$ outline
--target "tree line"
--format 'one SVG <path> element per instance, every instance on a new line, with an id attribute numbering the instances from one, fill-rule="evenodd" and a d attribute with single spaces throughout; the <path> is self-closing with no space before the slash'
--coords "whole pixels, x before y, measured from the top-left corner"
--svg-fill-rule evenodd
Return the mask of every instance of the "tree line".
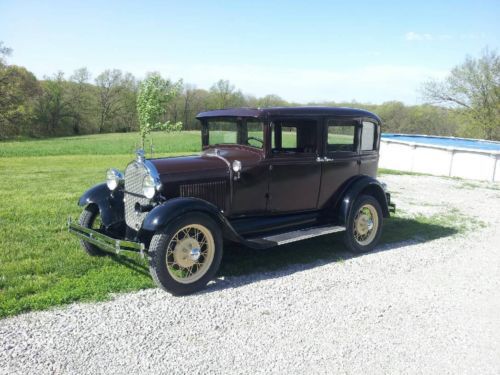
<path id="1" fill-rule="evenodd" d="M 419 105 L 407 105 L 398 101 L 386 102 L 378 105 L 354 102 L 336 102 L 330 101 L 307 103 L 292 103 L 272 94 L 260 97 L 245 94 L 228 81 L 220 79 L 207 90 L 180 81 L 175 83 L 176 95 L 166 103 L 162 122 L 182 123 L 182 130 L 200 129 L 195 117 L 198 112 L 212 109 L 247 106 L 254 107 L 313 105 L 357 107 L 374 112 L 380 116 L 384 123 L 383 131 L 387 132 L 470 137 L 500 140 L 500 71 L 497 53 L 486 51 L 480 59 L 467 58 L 466 62 L 456 67 L 444 81 L 432 81 L 423 83 L 422 92 L 430 103 Z M 106 70 L 93 78 L 87 69 L 83 67 L 68 75 L 60 72 L 40 80 L 24 67 L 8 64 L 7 59 L 12 51 L 0 42 L 0 139 L 27 137 L 45 137 L 117 132 L 130 132 L 140 130 L 137 108 L 140 80 L 132 74 L 116 69 Z"/>

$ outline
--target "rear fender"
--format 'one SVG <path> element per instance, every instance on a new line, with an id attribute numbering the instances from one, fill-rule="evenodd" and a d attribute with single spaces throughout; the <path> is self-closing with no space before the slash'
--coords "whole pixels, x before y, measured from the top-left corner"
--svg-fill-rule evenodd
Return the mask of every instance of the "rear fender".
<path id="1" fill-rule="evenodd" d="M 382 184 L 374 178 L 369 176 L 361 176 L 353 180 L 347 185 L 341 198 L 337 205 L 336 211 L 338 214 L 338 219 L 341 224 L 346 224 L 352 209 L 354 203 L 359 195 L 365 194 L 373 196 L 379 203 L 382 209 L 383 217 L 390 217 L 386 194 Z"/>
<path id="2" fill-rule="evenodd" d="M 103 224 L 108 227 L 114 224 L 124 221 L 124 205 L 123 200 L 124 196 L 122 190 L 110 191 L 105 182 L 100 184 L 96 185 L 88 190 L 79 198 L 78 205 L 81 206 L 86 206 L 90 204 L 95 204 L 98 206 Z"/>

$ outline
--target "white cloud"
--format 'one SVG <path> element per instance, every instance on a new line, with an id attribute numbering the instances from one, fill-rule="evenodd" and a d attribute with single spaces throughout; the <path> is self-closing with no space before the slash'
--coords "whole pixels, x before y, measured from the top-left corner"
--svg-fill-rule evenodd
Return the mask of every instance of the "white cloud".
<path id="1" fill-rule="evenodd" d="M 410 42 L 431 41 L 444 41 L 453 39 L 453 36 L 448 34 L 442 34 L 436 35 L 428 33 L 419 33 L 411 31 L 405 34 L 404 37 L 405 40 Z"/>
<path id="2" fill-rule="evenodd" d="M 432 35 L 428 33 L 417 33 L 412 31 L 405 33 L 405 39 L 408 41 L 427 41 L 432 40 L 434 39 L 433 35 Z"/>

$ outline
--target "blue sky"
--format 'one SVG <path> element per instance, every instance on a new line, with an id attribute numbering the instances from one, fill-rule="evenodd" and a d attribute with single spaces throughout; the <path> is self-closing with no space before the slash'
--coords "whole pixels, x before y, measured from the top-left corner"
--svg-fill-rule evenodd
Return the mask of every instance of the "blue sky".
<path id="1" fill-rule="evenodd" d="M 60 70 L 69 73 L 82 66 L 88 67 L 94 77 L 106 68 L 118 68 L 140 77 L 149 71 L 157 71 L 174 79 L 180 78 L 201 88 L 208 88 L 220 78 L 228 79 L 244 92 L 259 96 L 271 93 L 277 94 L 288 100 L 304 102 L 316 100 L 357 101 L 379 103 L 389 100 L 400 100 L 409 104 L 420 103 L 419 86 L 428 77 L 443 78 L 452 67 L 462 62 L 466 55 L 478 56 L 484 47 L 498 50 L 500 31 L 500 1 L 411 1 L 354 1 L 261 1 L 87 1 L 0 1 L 0 40 L 15 50 L 8 62 L 26 67 L 40 77 L 51 75 Z"/>

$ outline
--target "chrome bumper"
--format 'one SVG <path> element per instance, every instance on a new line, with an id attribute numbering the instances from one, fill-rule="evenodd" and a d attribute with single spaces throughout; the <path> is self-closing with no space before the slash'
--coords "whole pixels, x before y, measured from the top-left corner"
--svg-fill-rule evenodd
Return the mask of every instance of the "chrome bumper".
<path id="1" fill-rule="evenodd" d="M 103 250 L 109 251 L 118 254 L 123 251 L 129 251 L 139 253 L 144 257 L 145 249 L 145 245 L 142 243 L 116 239 L 112 238 L 94 230 L 84 227 L 68 218 L 68 231 L 74 234 L 78 237 L 94 245 Z"/>

